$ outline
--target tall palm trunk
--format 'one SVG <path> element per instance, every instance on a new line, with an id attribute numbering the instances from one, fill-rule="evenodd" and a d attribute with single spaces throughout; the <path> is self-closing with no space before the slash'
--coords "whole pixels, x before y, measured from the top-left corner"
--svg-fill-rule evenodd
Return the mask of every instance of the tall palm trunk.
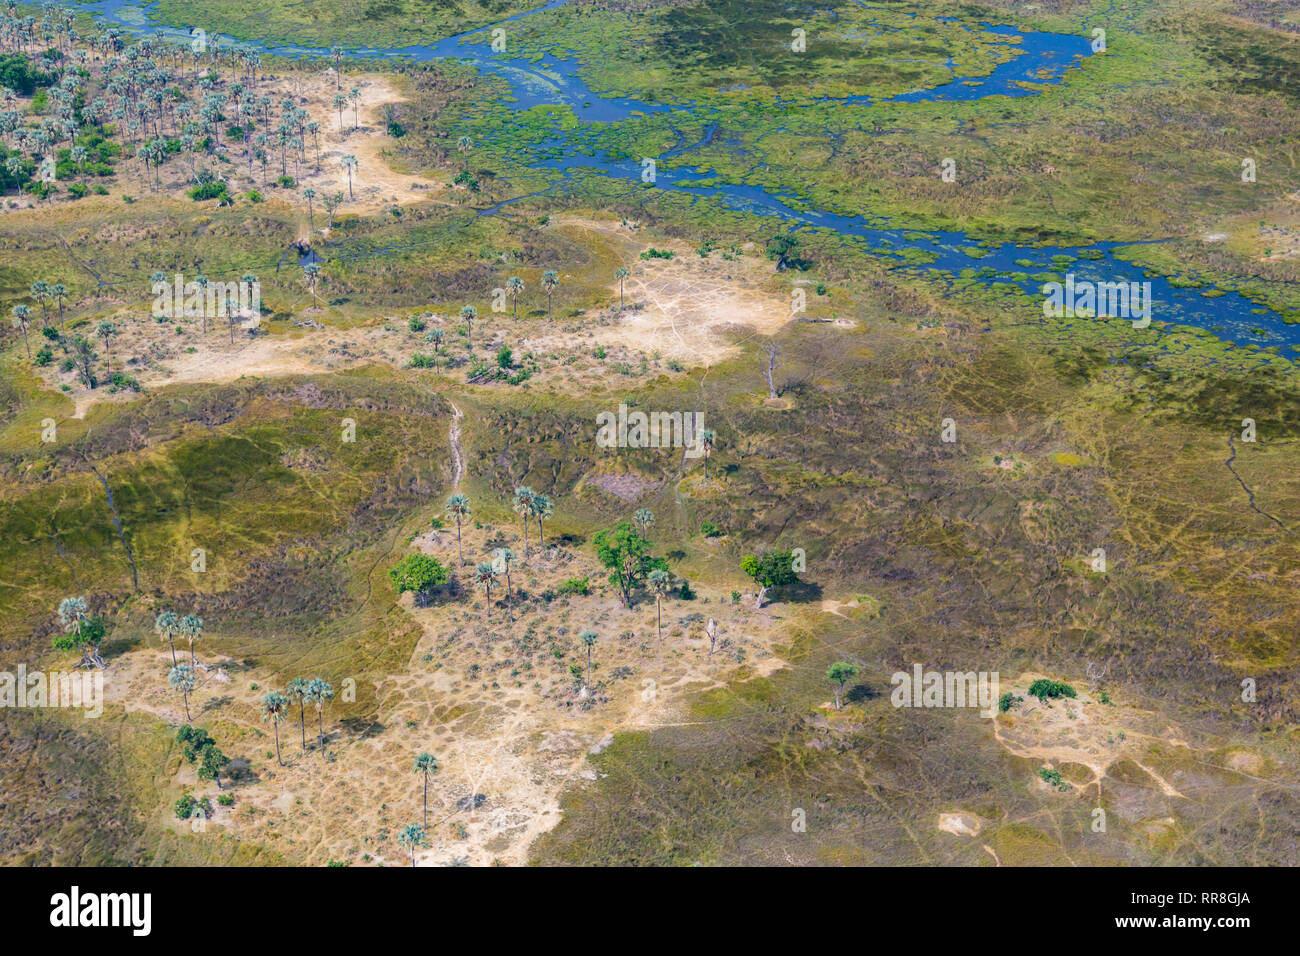
<path id="1" fill-rule="evenodd" d="M 305 753 L 305 703 L 304 699 L 300 697 L 300 721 L 301 741 L 302 753 Z"/>
<path id="2" fill-rule="evenodd" d="M 273 721 L 273 726 L 275 739 L 277 762 L 282 768 L 284 765 L 281 755 L 279 738 L 278 733 L 278 722 Z"/>

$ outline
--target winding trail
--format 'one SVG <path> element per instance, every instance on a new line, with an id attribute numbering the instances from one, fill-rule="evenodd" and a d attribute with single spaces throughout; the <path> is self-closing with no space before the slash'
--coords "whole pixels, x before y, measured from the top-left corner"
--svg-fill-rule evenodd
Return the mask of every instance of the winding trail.
<path id="1" fill-rule="evenodd" d="M 120 540 L 124 548 L 131 567 L 134 592 L 139 593 L 138 571 L 131 547 L 125 538 L 123 526 L 113 498 L 111 489 L 104 475 L 100 473 L 94 465 L 90 465 L 90 469 L 102 483 L 106 494 L 108 506 Z"/>
<path id="2" fill-rule="evenodd" d="M 1236 460 L 1237 454 L 1235 447 L 1235 434 L 1229 433 L 1228 442 L 1231 453 L 1230 457 L 1225 461 L 1225 465 L 1248 496 L 1249 507 L 1258 514 L 1267 518 L 1285 531 L 1285 525 L 1277 518 L 1259 508 L 1256 503 L 1255 494 L 1251 488 L 1247 486 L 1233 466 L 1233 462 Z"/>
<path id="3" fill-rule="evenodd" d="M 453 415 L 449 430 L 449 438 L 453 461 L 453 480 L 452 484 L 453 492 L 458 491 L 459 485 L 464 472 L 464 457 L 460 441 L 461 433 L 461 421 L 464 415 L 459 408 L 449 400 L 448 404 L 452 407 Z"/>

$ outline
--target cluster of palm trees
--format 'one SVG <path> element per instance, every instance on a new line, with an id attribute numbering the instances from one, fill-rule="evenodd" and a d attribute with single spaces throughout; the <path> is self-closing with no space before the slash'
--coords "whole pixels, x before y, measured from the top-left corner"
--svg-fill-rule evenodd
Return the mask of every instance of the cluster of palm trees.
<path id="1" fill-rule="evenodd" d="M 541 284 L 547 295 L 547 318 L 551 318 L 551 308 L 553 293 L 560 283 L 558 273 L 553 270 L 547 270 L 542 273 Z M 510 296 L 512 304 L 512 315 L 517 317 L 517 305 L 519 296 L 524 292 L 526 285 L 520 276 L 510 276 L 505 283 L 505 291 Z"/>
<path id="2" fill-rule="evenodd" d="M 159 613 L 155 620 L 155 631 L 168 641 L 171 654 L 172 665 L 168 672 L 168 683 L 173 689 L 182 693 L 187 721 L 191 718 L 187 699 L 197 686 L 197 665 L 194 644 L 202 638 L 204 631 L 204 620 L 196 614 L 179 615 L 168 609 Z M 189 663 L 178 662 L 174 640 L 179 636 L 185 638 L 189 645 L 191 658 Z"/>
<path id="3" fill-rule="evenodd" d="M 271 93 L 259 90 L 260 54 L 227 41 L 192 44 L 185 38 L 144 37 L 128 46 L 114 27 L 84 37 L 70 27 L 74 17 L 62 7 L 47 10 L 43 18 L 20 17 L 13 6 L 0 16 L 0 48 L 28 54 L 58 78 L 47 94 L 51 114 L 33 126 L 17 109 L 0 109 L 0 132 L 16 149 L 6 160 L 5 170 L 17 183 L 35 167 L 21 153 L 44 158 L 52 146 L 65 142 L 83 178 L 91 153 L 76 139 L 92 127 L 101 135 L 118 138 L 125 154 L 135 156 L 146 174 L 153 165 L 155 187 L 160 186 L 160 167 L 176 154 L 187 158 L 192 180 L 199 181 L 197 156 L 220 152 L 223 125 L 238 126 L 250 177 L 256 161 L 262 165 L 264 185 L 270 160 L 280 158 L 281 174 L 287 176 L 290 160 L 299 179 L 309 141 L 314 145 L 316 171 L 320 168 L 320 124 L 289 95 L 276 104 Z M 13 91 L 0 91 L 6 107 L 17 98 Z M 347 96 L 359 110 L 360 93 L 355 89 Z M 357 162 L 350 156 L 344 159 L 350 176 Z M 49 46 L 57 39 L 57 56 L 49 57 Z M 87 79 L 96 86 L 90 93 L 84 89 Z"/>
<path id="4" fill-rule="evenodd" d="M 528 530 L 530 517 L 537 520 L 539 547 L 544 547 L 544 520 L 553 514 L 553 501 L 547 494 L 536 492 L 527 485 L 515 487 L 512 505 L 513 510 L 523 518 L 525 549 L 525 559 L 529 558 L 529 545 Z"/>
<path id="5" fill-rule="evenodd" d="M 196 667 L 194 644 L 202 638 L 204 630 L 204 620 L 195 614 L 179 615 L 172 611 L 168 610 L 159 613 L 155 620 L 155 630 L 159 636 L 168 640 L 173 666 L 177 665 L 175 639 L 178 635 L 188 641 L 191 657 L 190 668 Z"/>
<path id="6" fill-rule="evenodd" d="M 428 791 L 429 779 L 438 772 L 439 766 L 435 755 L 426 752 L 418 754 L 412 765 L 413 771 L 423 779 L 423 824 L 407 824 L 398 832 L 397 843 L 410 854 L 411 866 L 415 866 L 415 849 L 420 848 L 427 848 L 429 844 L 428 835 Z"/>
<path id="7" fill-rule="evenodd" d="M 294 678 L 287 683 L 285 692 L 271 691 L 261 697 L 260 708 L 263 720 L 271 721 L 274 730 L 277 760 L 280 766 L 284 766 L 278 732 L 279 725 L 291 716 L 291 705 L 295 700 L 299 704 L 302 753 L 306 754 L 305 727 L 306 703 L 312 703 L 318 718 L 318 746 L 322 759 L 325 759 L 325 737 L 323 729 L 323 712 L 327 702 L 334 698 L 334 687 L 322 678 Z"/>

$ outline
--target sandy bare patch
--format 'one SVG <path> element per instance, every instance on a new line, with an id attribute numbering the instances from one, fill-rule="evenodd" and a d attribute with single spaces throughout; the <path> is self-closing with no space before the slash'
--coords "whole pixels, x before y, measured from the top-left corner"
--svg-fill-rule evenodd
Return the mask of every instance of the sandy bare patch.
<path id="1" fill-rule="evenodd" d="M 955 835 L 973 837 L 978 836 L 982 828 L 980 820 L 972 814 L 958 811 L 940 813 L 938 821 L 938 828 L 942 831 Z"/>
<path id="2" fill-rule="evenodd" d="M 340 193 L 349 197 L 348 175 L 341 162 L 344 156 L 353 155 L 359 162 L 352 175 L 351 197 L 345 200 L 342 211 L 369 215 L 394 206 L 430 200 L 446 184 L 393 170 L 385 153 L 396 141 L 387 134 L 384 106 L 401 102 L 402 96 L 395 86 L 393 78 L 380 74 L 344 75 L 342 91 L 336 89 L 332 75 L 323 74 L 318 81 L 303 85 L 287 81 L 281 84 L 281 92 L 291 92 L 307 101 L 303 106 L 321 123 L 320 146 L 320 170 L 316 171 L 316 150 L 310 142 L 296 197 L 306 208 L 301 189 L 313 188 L 320 198 L 315 201 L 316 222 L 320 227 L 327 221 L 322 214 L 321 200 L 326 194 Z M 333 105 L 333 98 L 338 91 L 346 95 L 354 88 L 360 92 L 359 110 L 355 112 L 350 100 L 340 115 Z"/>
<path id="3" fill-rule="evenodd" d="M 631 275 L 624 282 L 624 308 L 617 311 L 615 323 L 594 330 L 593 342 L 610 346 L 620 346 L 643 352 L 656 352 L 692 365 L 711 366 L 735 353 L 735 338 L 774 334 L 791 319 L 789 292 L 769 262 L 748 255 L 727 261 L 716 251 L 705 259 L 685 243 L 656 241 L 655 248 L 672 250 L 674 259 L 639 259 L 650 246 L 616 224 L 569 217 L 556 220 L 556 227 L 576 234 L 611 239 L 623 254 Z M 527 338 L 528 347 L 539 350 L 563 346 L 563 340 L 551 331 Z M 609 287 L 612 301 L 619 300 L 619 286 L 616 280 Z"/>

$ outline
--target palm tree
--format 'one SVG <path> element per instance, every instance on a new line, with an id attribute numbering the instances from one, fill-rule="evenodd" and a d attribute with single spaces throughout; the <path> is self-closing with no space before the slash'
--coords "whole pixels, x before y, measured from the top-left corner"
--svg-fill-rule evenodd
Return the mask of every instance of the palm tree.
<path id="1" fill-rule="evenodd" d="M 309 683 L 307 691 L 307 697 L 315 706 L 318 716 L 319 743 L 322 759 L 325 759 L 323 725 L 323 710 L 326 702 L 334 697 L 334 691 L 332 685 L 320 678 L 314 678 Z"/>
<path id="2" fill-rule="evenodd" d="M 348 175 L 349 193 L 349 199 L 353 199 L 352 177 L 353 171 L 358 167 L 358 161 L 354 155 L 348 154 L 342 158 L 341 163 L 346 170 Z"/>
<path id="3" fill-rule="evenodd" d="M 467 170 L 468 159 L 467 155 L 472 147 L 472 142 L 469 136 L 461 135 L 457 141 L 457 150 L 466 155 L 463 165 L 463 170 Z"/>
<path id="4" fill-rule="evenodd" d="M 456 521 L 459 564 L 464 566 L 463 553 L 461 542 L 461 528 L 463 520 L 468 518 L 471 514 L 470 499 L 466 495 L 458 493 L 450 496 L 445 507 L 446 514 Z"/>
<path id="5" fill-rule="evenodd" d="M 508 617 L 511 622 L 513 621 L 512 602 L 512 588 L 510 574 L 510 563 L 517 557 L 511 549 L 505 547 L 501 547 L 493 550 L 493 557 L 496 565 L 501 567 L 501 571 L 504 575 L 507 587 L 507 597 Z"/>
<path id="6" fill-rule="evenodd" d="M 707 480 L 708 474 L 708 461 L 716 444 L 716 433 L 711 429 L 706 428 L 699 431 L 699 437 L 704 449 L 704 476 Z"/>
<path id="7" fill-rule="evenodd" d="M 481 584 L 484 588 L 487 601 L 487 616 L 490 621 L 490 610 L 491 604 L 490 593 L 491 587 L 496 578 L 497 573 L 492 564 L 484 562 L 477 565 L 475 573 L 475 584 Z"/>
<path id="8" fill-rule="evenodd" d="M 415 866 L 414 852 L 416 848 L 426 848 L 428 844 L 427 832 L 424 827 L 414 824 L 409 824 L 400 831 L 397 838 L 399 845 L 410 850 L 411 866 Z"/>
<path id="9" fill-rule="evenodd" d="M 525 286 L 523 280 L 517 276 L 512 276 L 506 280 L 506 288 L 512 298 L 512 315 L 517 316 L 517 298 L 523 291 Z"/>
<path id="10" fill-rule="evenodd" d="M 30 295 L 38 301 L 42 307 L 43 323 L 48 326 L 46 302 L 49 297 L 49 283 L 39 280 L 32 283 L 30 287 Z"/>
<path id="11" fill-rule="evenodd" d="M 155 630 L 169 640 L 174 667 L 177 663 L 174 645 L 174 635 L 180 631 L 180 619 L 173 611 L 164 611 L 157 615 L 155 622 Z"/>
<path id="12" fill-rule="evenodd" d="M 300 705 L 300 722 L 301 744 L 302 753 L 305 754 L 305 703 L 307 699 L 310 683 L 306 678 L 297 677 L 290 680 L 285 688 L 289 699 L 297 699 Z"/>
<path id="13" fill-rule="evenodd" d="M 671 579 L 669 573 L 662 569 L 655 569 L 648 574 L 648 582 L 650 590 L 655 595 L 657 616 L 657 639 L 662 641 L 662 622 L 661 599 L 669 593 Z"/>
<path id="14" fill-rule="evenodd" d="M 196 666 L 194 647 L 195 642 L 201 638 L 204 630 L 204 623 L 201 617 L 192 614 L 186 616 L 180 620 L 180 631 L 187 637 L 191 653 L 191 668 Z"/>
<path id="15" fill-rule="evenodd" d="M 620 310 L 623 306 L 624 302 L 624 280 L 631 274 L 626 268 L 620 267 L 615 272 L 615 278 L 619 281 L 620 289 Z"/>
<path id="16" fill-rule="evenodd" d="M 289 699 L 280 692 L 273 691 L 268 693 L 261 698 L 261 710 L 263 720 L 270 720 L 274 727 L 277 760 L 280 766 L 284 766 L 281 754 L 278 733 L 278 725 L 285 720 L 288 713 Z"/>
<path id="17" fill-rule="evenodd" d="M 27 354 L 30 361 L 31 358 L 30 346 L 27 333 L 28 323 L 30 312 L 30 308 L 24 304 L 20 304 L 13 307 L 11 311 L 14 317 L 14 324 L 21 328 L 24 338 Z"/>
<path id="18" fill-rule="evenodd" d="M 101 321 L 97 328 L 97 333 L 105 342 L 107 362 L 107 369 L 111 374 L 111 337 L 117 333 L 117 328 L 115 324 L 109 321 Z"/>
<path id="19" fill-rule="evenodd" d="M 317 194 L 313 188 L 309 187 L 303 190 L 303 196 L 309 201 L 309 230 L 314 232 L 314 199 Z"/>
<path id="20" fill-rule="evenodd" d="M 423 789 L 424 821 L 423 825 L 426 829 L 428 825 L 427 814 L 427 793 L 429 778 L 439 770 L 436 758 L 428 753 L 421 753 L 415 759 L 413 767 L 415 773 L 423 775 Z"/>
<path id="21" fill-rule="evenodd" d="M 552 270 L 547 270 L 542 277 L 542 284 L 546 291 L 548 303 L 547 308 L 547 315 L 548 321 L 551 317 L 551 309 L 552 297 L 554 290 L 559 285 L 559 278 L 556 272 Z"/>
<path id="22" fill-rule="evenodd" d="M 361 94 L 358 88 L 352 88 L 348 96 L 349 99 L 352 103 L 354 110 L 354 129 L 359 128 L 359 105 L 361 98 Z"/>
<path id="23" fill-rule="evenodd" d="M 426 340 L 432 343 L 435 351 L 436 356 L 439 352 L 440 345 L 445 341 L 445 334 L 444 329 L 436 328 L 429 331 L 426 336 Z"/>
<path id="24" fill-rule="evenodd" d="M 598 638 L 596 632 L 589 630 L 580 633 L 579 638 L 586 647 L 587 655 L 587 680 L 585 686 L 590 689 L 591 667 L 591 650 Z"/>
<path id="25" fill-rule="evenodd" d="M 533 516 L 536 493 L 528 486 L 519 486 L 514 491 L 513 510 L 523 518 L 525 541 L 525 560 L 529 555 L 528 519 Z"/>
<path id="26" fill-rule="evenodd" d="M 471 305 L 461 307 L 460 314 L 467 326 L 469 347 L 472 351 L 472 328 L 473 322 L 477 316 L 478 312 L 477 308 Z"/>
<path id="27" fill-rule="evenodd" d="M 544 520 L 552 516 L 554 508 L 552 499 L 547 495 L 538 493 L 534 498 L 533 509 L 539 525 L 539 548 L 544 547 Z"/>
<path id="28" fill-rule="evenodd" d="M 313 299 L 313 308 L 318 307 L 318 301 L 316 295 L 316 287 L 320 277 L 321 268 L 318 263 L 309 263 L 304 268 L 304 276 L 306 280 Z"/>
<path id="29" fill-rule="evenodd" d="M 640 531 L 643 537 L 647 535 L 649 530 L 654 524 L 655 520 L 653 512 L 649 509 L 644 507 L 637 510 L 633 515 L 633 519 Z"/>
<path id="30" fill-rule="evenodd" d="M 187 722 L 191 719 L 188 707 L 188 696 L 194 690 L 196 683 L 193 668 L 182 663 L 172 667 L 168 674 L 168 682 L 175 689 L 181 691 L 183 697 Z"/>
<path id="31" fill-rule="evenodd" d="M 50 287 L 50 294 L 56 300 L 59 311 L 60 328 L 64 330 L 64 310 L 63 306 L 68 290 L 62 283 L 56 283 Z M 80 150 L 85 148 L 78 147 Z"/>

